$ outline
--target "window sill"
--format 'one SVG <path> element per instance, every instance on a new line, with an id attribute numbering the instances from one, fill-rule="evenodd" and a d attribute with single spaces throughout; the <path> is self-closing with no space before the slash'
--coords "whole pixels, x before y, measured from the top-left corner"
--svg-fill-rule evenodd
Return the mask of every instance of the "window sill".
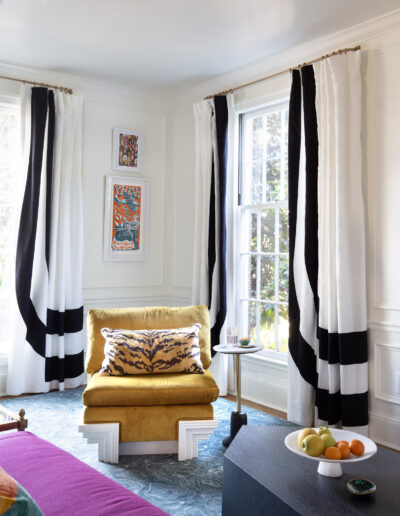
<path id="1" fill-rule="evenodd" d="M 286 371 L 288 366 L 287 361 L 274 358 L 268 355 L 263 353 L 263 350 L 258 353 L 251 354 L 247 354 L 241 358 L 243 358 L 246 360 L 253 361 L 261 363 L 265 363 L 265 365 L 269 365 L 278 369 Z"/>

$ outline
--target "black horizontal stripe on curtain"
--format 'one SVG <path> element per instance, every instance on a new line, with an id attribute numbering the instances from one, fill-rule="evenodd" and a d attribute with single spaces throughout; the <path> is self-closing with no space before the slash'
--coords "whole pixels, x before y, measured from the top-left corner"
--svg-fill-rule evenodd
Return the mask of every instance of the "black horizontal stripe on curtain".
<path id="1" fill-rule="evenodd" d="M 45 382 L 55 380 L 64 381 L 65 377 L 72 378 L 82 375 L 84 368 L 83 352 L 63 357 L 54 356 L 50 357 L 46 356 L 46 335 L 58 335 L 62 336 L 66 333 L 80 332 L 83 328 L 83 307 L 62 312 L 47 308 L 47 321 L 41 320 L 31 299 L 31 291 L 39 208 L 40 200 L 40 187 L 42 179 L 43 158 L 44 148 L 48 150 L 45 158 L 46 168 L 46 209 L 45 254 L 39 258 L 45 260 L 48 270 L 50 257 L 51 191 L 52 193 L 53 157 L 55 122 L 55 105 L 53 91 L 43 88 L 33 87 L 31 101 L 31 133 L 30 150 L 26 184 L 21 211 L 17 242 L 16 259 L 16 278 L 15 282 L 17 302 L 23 320 L 26 326 L 26 340 L 36 353 L 45 358 Z M 47 284 L 43 284 L 43 288 L 47 288 Z"/>
<path id="2" fill-rule="evenodd" d="M 219 264 L 218 291 L 219 289 L 219 305 L 215 322 L 211 329 L 211 342 L 212 346 L 219 344 L 221 330 L 226 318 L 227 307 L 226 298 L 226 268 L 225 264 L 226 254 L 226 197 L 228 138 L 228 108 L 226 96 L 214 96 L 214 119 L 216 135 L 216 146 L 214 146 L 212 169 L 212 173 L 210 203 L 208 265 L 209 269 L 209 309 L 213 298 L 217 294 L 212 290 L 214 269 L 217 259 Z M 219 216 L 218 228 L 215 220 L 217 211 Z M 214 175 L 218 172 L 218 182 Z M 212 357 L 216 354 L 212 348 Z M 217 196 L 215 191 L 218 188 Z M 219 244 L 219 250 L 217 244 L 217 240 Z"/>

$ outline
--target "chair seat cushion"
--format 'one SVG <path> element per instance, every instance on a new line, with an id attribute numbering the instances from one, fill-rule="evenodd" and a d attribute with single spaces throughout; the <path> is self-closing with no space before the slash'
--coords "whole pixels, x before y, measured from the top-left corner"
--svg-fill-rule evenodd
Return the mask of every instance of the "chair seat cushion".
<path id="1" fill-rule="evenodd" d="M 210 372 L 206 370 L 204 375 L 179 373 L 123 376 L 119 377 L 113 376 L 100 376 L 96 372 L 91 378 L 86 389 L 83 394 L 83 404 L 87 407 L 101 407 L 155 405 L 180 405 L 207 404 L 216 400 L 220 392 Z"/>

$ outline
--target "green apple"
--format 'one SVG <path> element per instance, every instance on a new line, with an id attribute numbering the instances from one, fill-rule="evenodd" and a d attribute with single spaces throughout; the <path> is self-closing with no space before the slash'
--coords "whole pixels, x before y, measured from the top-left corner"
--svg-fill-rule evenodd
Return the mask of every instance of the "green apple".
<path id="1" fill-rule="evenodd" d="M 300 447 L 302 442 L 305 437 L 311 434 L 316 434 L 315 430 L 311 428 L 305 428 L 300 431 L 299 430 L 298 439 L 298 443 Z"/>
<path id="2" fill-rule="evenodd" d="M 320 436 L 324 434 L 332 435 L 331 434 L 331 433 L 329 429 L 330 428 L 324 427 L 319 427 L 317 430 L 318 435 L 320 435 Z"/>
<path id="3" fill-rule="evenodd" d="M 326 449 L 329 447 L 335 447 L 336 445 L 336 440 L 331 436 L 333 435 L 325 433 L 320 436 L 324 444 L 324 449 Z"/>
<path id="4" fill-rule="evenodd" d="M 303 439 L 301 446 L 305 454 L 315 457 L 318 457 L 323 453 L 325 448 L 324 443 L 320 436 L 316 434 L 311 434 Z"/>

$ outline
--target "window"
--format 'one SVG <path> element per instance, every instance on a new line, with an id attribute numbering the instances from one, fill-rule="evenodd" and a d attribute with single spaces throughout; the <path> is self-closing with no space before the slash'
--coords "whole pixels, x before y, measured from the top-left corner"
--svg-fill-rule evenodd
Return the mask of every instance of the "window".
<path id="1" fill-rule="evenodd" d="M 288 103 L 286 102 L 240 115 L 239 202 L 239 258 L 238 277 L 239 293 L 238 307 L 240 335 L 248 335 L 252 342 L 264 346 L 266 355 L 286 359 L 288 347 L 288 289 L 289 267 L 288 226 Z"/>
<path id="2" fill-rule="evenodd" d="M 19 117 L 17 105 L 0 102 L 0 354 L 6 353 L 9 340 L 8 322 L 10 318 L 9 309 L 10 305 L 11 291 L 14 287 L 12 269 L 14 265 L 15 255 L 16 230 L 15 225 L 16 197 L 18 156 L 18 125 Z"/>

